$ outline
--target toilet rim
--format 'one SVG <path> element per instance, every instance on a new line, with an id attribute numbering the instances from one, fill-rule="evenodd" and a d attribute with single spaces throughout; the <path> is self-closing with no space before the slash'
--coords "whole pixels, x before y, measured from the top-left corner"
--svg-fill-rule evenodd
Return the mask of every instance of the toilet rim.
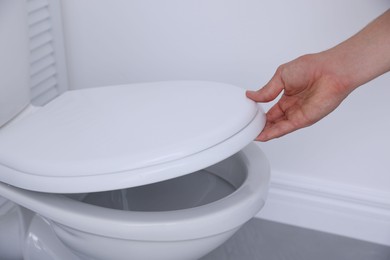
<path id="1" fill-rule="evenodd" d="M 184 240 L 210 236 L 226 232 L 238 227 L 254 216 L 264 205 L 267 193 L 270 176 L 270 169 L 268 161 L 262 151 L 255 144 L 251 143 L 235 155 L 245 162 L 246 170 L 246 178 L 238 189 L 226 197 L 214 202 L 197 207 L 172 211 L 154 212 L 139 212 L 110 209 L 83 203 L 58 194 L 43 193 L 25 190 L 2 183 L 0 183 L 0 195 L 39 214 L 45 218 L 55 223 L 54 228 L 56 232 L 60 230 L 70 233 L 78 231 L 104 236 L 121 239 L 164 241 Z"/>

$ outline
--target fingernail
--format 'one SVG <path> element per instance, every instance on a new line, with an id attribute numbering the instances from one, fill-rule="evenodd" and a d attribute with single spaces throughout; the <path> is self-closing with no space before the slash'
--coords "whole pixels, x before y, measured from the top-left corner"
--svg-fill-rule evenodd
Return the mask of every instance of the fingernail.
<path id="1" fill-rule="evenodd" d="M 265 133 L 264 135 L 263 131 L 262 134 L 261 132 L 255 140 L 258 141 L 263 142 L 267 141 L 267 137 Z"/>
<path id="2" fill-rule="evenodd" d="M 246 92 L 247 97 L 248 95 L 252 95 L 256 94 L 256 91 L 248 90 Z"/>

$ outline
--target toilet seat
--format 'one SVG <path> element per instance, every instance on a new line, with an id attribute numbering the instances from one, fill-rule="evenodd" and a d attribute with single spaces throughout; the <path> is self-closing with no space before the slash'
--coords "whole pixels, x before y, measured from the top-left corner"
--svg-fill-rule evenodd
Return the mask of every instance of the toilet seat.
<path id="1" fill-rule="evenodd" d="M 214 164 L 236 153 L 253 140 L 265 125 L 265 114 L 259 106 L 245 97 L 244 90 L 227 84 L 211 82 L 187 81 L 177 81 L 123 85 L 80 90 L 67 92 L 29 116 L 0 131 L 0 181 L 25 189 L 55 193 L 69 193 L 103 191 L 138 186 L 173 178 L 199 170 Z"/>

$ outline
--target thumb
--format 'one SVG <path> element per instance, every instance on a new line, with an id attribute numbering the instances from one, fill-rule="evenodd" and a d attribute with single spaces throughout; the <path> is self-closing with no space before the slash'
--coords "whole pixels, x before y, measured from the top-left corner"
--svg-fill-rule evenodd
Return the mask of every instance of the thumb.
<path id="1" fill-rule="evenodd" d="M 246 92 L 246 96 L 254 101 L 259 102 L 268 102 L 273 100 L 281 93 L 284 88 L 284 83 L 281 78 L 279 69 L 277 71 L 268 83 L 262 88 L 256 91 L 248 91 Z"/>

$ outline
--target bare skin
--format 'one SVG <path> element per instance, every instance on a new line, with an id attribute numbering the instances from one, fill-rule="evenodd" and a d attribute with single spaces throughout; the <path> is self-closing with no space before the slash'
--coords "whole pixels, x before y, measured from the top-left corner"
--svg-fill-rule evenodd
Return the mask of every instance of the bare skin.
<path id="1" fill-rule="evenodd" d="M 279 67 L 272 78 L 264 87 L 257 91 L 247 91 L 247 96 L 257 102 L 268 102 L 274 100 L 279 94 L 283 92 L 282 96 L 277 102 L 267 113 L 267 119 L 266 126 L 256 139 L 258 141 L 266 141 L 277 138 L 301 128 L 309 126 L 320 120 L 337 108 L 344 99 L 356 88 L 380 75 L 390 71 L 390 9 L 368 25 L 360 32 L 338 45 L 326 51 L 302 56 Z"/>

